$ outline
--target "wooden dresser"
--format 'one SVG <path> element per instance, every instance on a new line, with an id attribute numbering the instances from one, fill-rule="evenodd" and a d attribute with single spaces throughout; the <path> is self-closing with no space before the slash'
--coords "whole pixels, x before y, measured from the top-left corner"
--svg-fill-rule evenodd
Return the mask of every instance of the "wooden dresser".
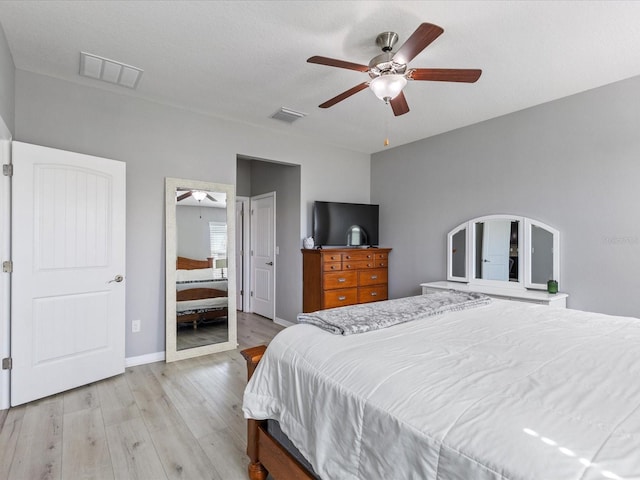
<path id="1" fill-rule="evenodd" d="M 372 248 L 370 249 L 335 249 L 313 250 L 303 249 L 303 312 L 307 312 L 348 305 L 384 300 L 388 299 L 388 259 L 391 248 Z"/>

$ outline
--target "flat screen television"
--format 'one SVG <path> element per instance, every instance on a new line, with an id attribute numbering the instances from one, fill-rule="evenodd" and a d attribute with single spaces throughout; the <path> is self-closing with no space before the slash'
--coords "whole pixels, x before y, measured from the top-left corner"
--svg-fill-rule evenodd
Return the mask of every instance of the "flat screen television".
<path id="1" fill-rule="evenodd" d="M 342 246 L 355 247 L 378 246 L 379 205 L 315 201 L 313 209 L 313 236 L 315 245 L 320 247 L 325 246 Z"/>

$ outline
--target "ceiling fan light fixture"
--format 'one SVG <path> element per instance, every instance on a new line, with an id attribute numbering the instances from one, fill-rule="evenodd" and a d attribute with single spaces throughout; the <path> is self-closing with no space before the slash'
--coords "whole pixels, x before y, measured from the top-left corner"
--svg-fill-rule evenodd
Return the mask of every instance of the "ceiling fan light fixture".
<path id="1" fill-rule="evenodd" d="M 387 102 L 399 95 L 408 82 L 404 75 L 394 74 L 386 74 L 375 78 L 371 81 L 369 85 L 374 94 L 380 99 Z"/>
<path id="2" fill-rule="evenodd" d="M 192 194 L 195 199 L 200 202 L 205 199 L 207 195 L 206 192 L 200 191 L 193 191 L 193 193 Z"/>

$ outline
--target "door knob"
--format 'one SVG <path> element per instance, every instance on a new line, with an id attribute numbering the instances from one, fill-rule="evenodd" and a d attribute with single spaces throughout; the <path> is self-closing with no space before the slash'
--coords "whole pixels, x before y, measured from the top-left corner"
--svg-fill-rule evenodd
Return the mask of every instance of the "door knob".
<path id="1" fill-rule="evenodd" d="M 488 263 L 490 263 L 490 260 L 486 259 L 483 259 L 483 262 Z"/>
<path id="2" fill-rule="evenodd" d="M 270 262 L 266 262 L 266 265 L 273 266 L 273 262 L 271 260 Z"/>
<path id="3" fill-rule="evenodd" d="M 112 283 L 114 282 L 119 283 L 123 281 L 124 277 L 121 275 L 116 275 L 113 279 L 106 283 Z"/>

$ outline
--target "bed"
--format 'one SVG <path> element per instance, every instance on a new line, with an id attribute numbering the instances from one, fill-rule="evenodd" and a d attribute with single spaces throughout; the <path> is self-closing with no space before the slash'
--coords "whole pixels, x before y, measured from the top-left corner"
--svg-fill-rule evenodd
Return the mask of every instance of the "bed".
<path id="1" fill-rule="evenodd" d="M 228 314 L 227 279 L 214 279 L 213 259 L 199 260 L 178 256 L 176 264 L 176 318 L 177 324 L 191 324 L 195 330 L 199 323 L 212 320 L 226 318 Z"/>
<path id="2" fill-rule="evenodd" d="M 431 316 L 360 334 L 335 335 L 310 324 L 295 325 L 280 332 L 268 346 L 245 350 L 250 380 L 245 391 L 243 409 L 248 422 L 249 477 L 254 480 L 265 478 L 268 470 L 276 480 L 321 478 L 336 479 L 534 480 L 640 479 L 640 320 L 495 299 L 485 306 Z M 285 451 L 271 426 L 276 423 L 296 448 Z"/>

